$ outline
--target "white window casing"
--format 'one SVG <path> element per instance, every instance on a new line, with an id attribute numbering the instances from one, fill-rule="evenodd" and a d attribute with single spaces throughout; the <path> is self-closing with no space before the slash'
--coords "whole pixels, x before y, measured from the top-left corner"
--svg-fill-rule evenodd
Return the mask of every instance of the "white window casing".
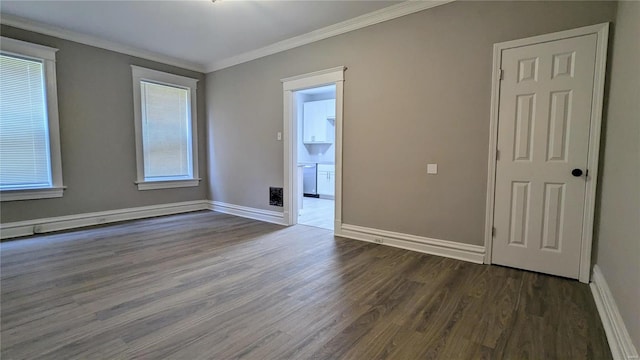
<path id="1" fill-rule="evenodd" d="M 61 158 L 55 61 L 57 49 L 4 37 L 0 37 L 0 48 L 3 64 L 8 67 L 3 70 L 3 88 L 0 97 L 4 97 L 1 114 L 2 128 L 0 154 L 0 166 L 4 170 L 0 174 L 0 201 L 9 201 L 62 197 L 64 188 L 62 178 L 62 162 Z M 21 141 L 31 136 L 34 150 L 30 153 L 24 151 L 25 147 Z M 24 88 L 19 70 L 27 74 L 23 81 L 29 82 Z M 19 71 L 11 73 L 9 66 L 15 66 Z M 26 118 L 30 119 L 30 124 L 23 123 Z"/>
<path id="2" fill-rule="evenodd" d="M 200 181 L 198 169 L 197 124 L 197 79 L 172 74 L 140 67 L 132 65 L 136 150 L 137 178 L 136 183 L 139 190 L 148 190 L 198 186 Z"/>

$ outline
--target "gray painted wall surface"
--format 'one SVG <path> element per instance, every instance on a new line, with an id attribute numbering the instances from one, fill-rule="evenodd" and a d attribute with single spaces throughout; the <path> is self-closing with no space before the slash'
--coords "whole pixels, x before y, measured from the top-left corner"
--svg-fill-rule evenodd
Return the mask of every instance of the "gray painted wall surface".
<path id="1" fill-rule="evenodd" d="M 205 79 L 203 74 L 122 54 L 2 25 L 1 30 L 2 36 L 58 48 L 56 64 L 61 145 L 64 184 L 67 188 L 62 198 L 5 202 L 1 203 L 0 219 L 1 223 L 91 212 L 205 199 L 207 194 L 206 167 Z M 132 79 L 131 64 L 199 79 L 198 86 L 198 98 L 199 164 L 201 177 L 205 179 L 198 187 L 187 188 L 138 191 L 135 184 L 136 172 Z"/>
<path id="2" fill-rule="evenodd" d="M 616 2 L 464 2 L 460 1 L 403 17 L 208 74 L 207 79 L 207 107 L 209 147 L 210 199 L 238 205 L 278 211 L 283 209 L 268 205 L 268 186 L 283 186 L 283 143 L 276 140 L 276 133 L 283 128 L 282 78 L 343 65 L 347 66 L 344 90 L 343 223 L 351 224 L 482 246 L 485 214 L 489 118 L 491 89 L 492 49 L 494 43 L 611 21 L 615 18 Z M 430 177 L 426 174 L 426 163 L 439 163 L 439 175 Z"/>
<path id="3" fill-rule="evenodd" d="M 601 162 L 600 203 L 597 237 L 597 263 L 600 267 L 636 347 L 640 351 L 640 244 L 640 74 L 640 2 L 623 1 L 618 4 L 617 19 L 614 29 L 608 109 L 603 135 L 604 155 Z"/>

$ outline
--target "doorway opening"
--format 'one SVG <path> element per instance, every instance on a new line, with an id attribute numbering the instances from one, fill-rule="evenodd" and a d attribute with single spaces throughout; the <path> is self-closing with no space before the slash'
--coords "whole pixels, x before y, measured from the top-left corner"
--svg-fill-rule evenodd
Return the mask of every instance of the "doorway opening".
<path id="1" fill-rule="evenodd" d="M 298 188 L 298 216 L 297 223 L 332 230 L 334 229 L 335 169 L 335 132 L 336 86 L 335 84 L 295 91 L 297 134 L 296 148 L 297 154 L 297 170 L 299 178 L 302 172 L 302 189 Z"/>
<path id="2" fill-rule="evenodd" d="M 344 78 L 345 66 L 333 68 L 282 79 L 283 87 L 284 122 L 283 126 L 284 154 L 284 218 L 288 225 L 303 224 L 333 230 L 334 234 L 339 235 L 341 230 L 342 214 L 342 142 Z"/>

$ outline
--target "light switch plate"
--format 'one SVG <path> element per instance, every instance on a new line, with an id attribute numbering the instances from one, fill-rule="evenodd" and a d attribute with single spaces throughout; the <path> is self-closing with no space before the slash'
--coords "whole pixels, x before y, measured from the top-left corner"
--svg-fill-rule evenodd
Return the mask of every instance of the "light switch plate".
<path id="1" fill-rule="evenodd" d="M 437 174 L 438 170 L 437 168 L 437 164 L 427 164 L 427 174 Z"/>
<path id="2" fill-rule="evenodd" d="M 277 132 L 277 140 L 280 141 L 282 140 L 282 132 Z"/>

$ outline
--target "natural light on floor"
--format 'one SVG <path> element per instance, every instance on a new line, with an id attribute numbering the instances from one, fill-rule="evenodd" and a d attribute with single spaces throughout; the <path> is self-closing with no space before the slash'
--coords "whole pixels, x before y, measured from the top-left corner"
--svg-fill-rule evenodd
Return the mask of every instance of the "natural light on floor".
<path id="1" fill-rule="evenodd" d="M 331 230 L 335 229 L 333 221 L 334 217 L 334 200 L 308 197 L 303 197 L 303 206 L 299 213 L 298 224 L 313 226 Z"/>

